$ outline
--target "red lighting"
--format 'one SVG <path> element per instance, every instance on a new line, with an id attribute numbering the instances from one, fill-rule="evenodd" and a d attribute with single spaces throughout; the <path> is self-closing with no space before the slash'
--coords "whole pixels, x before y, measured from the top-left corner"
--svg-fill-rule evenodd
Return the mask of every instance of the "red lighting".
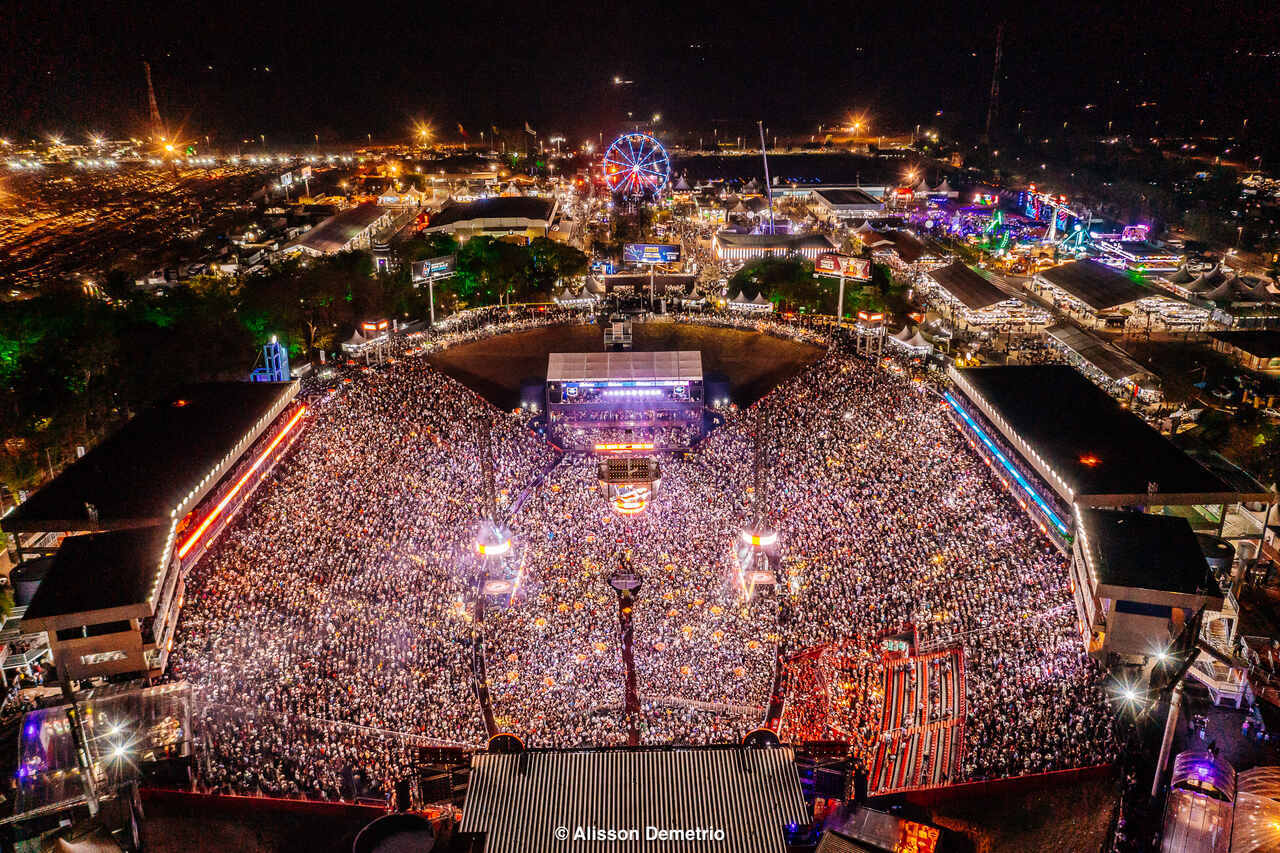
<path id="1" fill-rule="evenodd" d="M 1092 454 L 1087 454 L 1080 457 L 1079 462 L 1088 467 L 1097 467 L 1101 462 L 1099 458 Z"/>
<path id="2" fill-rule="evenodd" d="M 272 452 L 295 426 L 308 409 L 303 404 L 248 470 L 205 518 L 190 537 L 182 545 L 178 551 L 179 559 L 183 558 L 200 539 L 208 528 L 221 514 L 227 505 L 241 490 L 251 477 L 261 466 Z"/>

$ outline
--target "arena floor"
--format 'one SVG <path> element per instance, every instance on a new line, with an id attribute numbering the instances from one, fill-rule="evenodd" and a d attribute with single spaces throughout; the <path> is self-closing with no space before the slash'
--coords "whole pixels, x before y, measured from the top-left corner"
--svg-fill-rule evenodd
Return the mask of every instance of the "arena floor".
<path id="1" fill-rule="evenodd" d="M 641 351 L 701 350 L 704 372 L 720 371 L 730 378 L 735 403 L 748 405 L 822 356 L 823 347 L 749 331 L 667 322 L 657 322 L 634 325 L 634 349 Z M 546 375 L 547 357 L 552 352 L 599 352 L 602 348 L 602 328 L 597 325 L 543 327 L 484 339 L 451 347 L 428 357 L 433 366 L 477 391 L 502 409 L 518 407 L 521 379 Z"/>

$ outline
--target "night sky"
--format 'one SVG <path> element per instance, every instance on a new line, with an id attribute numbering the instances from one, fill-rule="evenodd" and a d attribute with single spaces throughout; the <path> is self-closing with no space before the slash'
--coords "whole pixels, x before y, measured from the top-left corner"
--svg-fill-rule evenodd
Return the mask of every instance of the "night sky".
<path id="1" fill-rule="evenodd" d="M 58 133 L 71 138 L 91 131 L 140 134 L 147 113 L 141 60 L 151 60 L 163 117 L 193 138 L 207 134 L 224 143 L 263 133 L 280 141 L 310 141 L 314 132 L 327 141 L 406 138 L 419 118 L 456 137 L 459 121 L 473 137 L 492 124 L 516 129 L 527 119 L 540 133 L 576 136 L 619 129 L 629 109 L 638 118 L 660 111 L 667 127 L 710 133 L 714 121 L 730 133 L 761 117 L 776 129 L 812 129 L 858 110 L 885 132 L 934 123 L 954 132 L 979 129 L 985 117 L 997 23 L 1006 21 L 1000 123 L 1050 129 L 1068 120 L 1097 131 L 1113 120 L 1116 131 L 1175 132 L 1204 120 L 1207 132 L 1237 133 L 1247 116 L 1253 136 L 1275 134 L 1280 80 L 1280 3 L 1177 3 L 1037 4 L 794 3 L 629 3 L 556 4 L 434 3 L 263 4 L 209 0 L 201 3 L 15 2 L 0 5 L 0 133 L 19 139 Z M 634 82 L 616 87 L 615 75 Z"/>

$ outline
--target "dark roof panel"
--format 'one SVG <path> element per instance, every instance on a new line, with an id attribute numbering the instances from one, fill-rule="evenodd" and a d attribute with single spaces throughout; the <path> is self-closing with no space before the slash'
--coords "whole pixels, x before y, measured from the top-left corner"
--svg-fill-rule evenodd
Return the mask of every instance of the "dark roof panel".
<path id="1" fill-rule="evenodd" d="M 882 202 L 863 190 L 854 188 L 855 189 L 815 189 L 815 193 L 834 206 L 856 205 L 861 206 L 874 205 L 879 206 Z"/>
<path id="2" fill-rule="evenodd" d="M 77 529 L 59 526 L 60 521 L 87 520 L 86 502 L 96 506 L 102 528 L 168 521 L 170 514 L 243 438 L 259 428 L 259 422 L 296 393 L 297 383 L 220 382 L 192 385 L 144 410 L 33 495 L 5 519 L 6 530 Z"/>
<path id="3" fill-rule="evenodd" d="M 1280 330 L 1248 330 L 1246 331 L 1220 332 L 1210 333 L 1210 337 L 1236 348 L 1254 357 L 1261 358 L 1273 358 L 1280 357 Z"/>
<path id="4" fill-rule="evenodd" d="M 63 615 L 138 605 L 147 601 L 166 545 L 171 524 L 66 537 L 55 555 L 49 572 L 38 588 L 23 618 L 33 620 Z"/>
<path id="5" fill-rule="evenodd" d="M 926 274 L 970 310 L 979 310 L 993 306 L 1009 300 L 1010 296 L 999 289 L 985 276 L 957 259 L 949 265 L 928 271 Z"/>
<path id="6" fill-rule="evenodd" d="M 1103 264 L 1091 259 L 1070 262 L 1039 272 L 1039 276 L 1083 302 L 1096 311 L 1109 309 L 1128 304 L 1146 296 L 1153 295 L 1151 291 L 1137 284 L 1124 275 Z"/>
<path id="7" fill-rule="evenodd" d="M 1152 483 L 1159 493 L 1230 495 L 1236 492 L 1073 368 L 1065 365 L 1029 365 L 953 369 L 966 396 L 972 396 L 967 386 L 1004 421 L 1005 427 L 1038 453 L 1043 462 L 1067 483 L 1075 496 L 1146 495 Z"/>
<path id="8" fill-rule="evenodd" d="M 551 218 L 554 206 L 553 200 L 534 197 L 495 197 L 469 202 L 448 204 L 429 216 L 428 227 L 433 228 L 475 220 L 488 219 L 521 219 L 547 221 Z"/>
<path id="9" fill-rule="evenodd" d="M 1211 575 L 1200 544 L 1187 519 L 1182 517 L 1100 509 L 1080 509 L 1080 525 L 1089 554 L 1090 563 L 1100 585 L 1135 588 L 1192 595 L 1207 590 L 1216 596 L 1221 594 Z"/>
<path id="10" fill-rule="evenodd" d="M 801 234 L 797 235 L 773 234 L 751 234 L 728 231 L 717 232 L 716 239 L 723 245 L 736 248 L 771 248 L 785 250 L 816 248 L 828 251 L 834 250 L 836 246 L 830 238 L 822 234 Z"/>

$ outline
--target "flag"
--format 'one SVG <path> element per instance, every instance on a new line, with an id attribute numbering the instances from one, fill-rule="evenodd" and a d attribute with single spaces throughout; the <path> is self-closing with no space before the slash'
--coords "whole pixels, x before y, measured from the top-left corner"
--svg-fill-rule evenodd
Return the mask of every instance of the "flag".
<path id="1" fill-rule="evenodd" d="M 461 123 L 458 123 L 457 126 L 459 133 L 465 138 L 469 136 Z"/>
<path id="2" fill-rule="evenodd" d="M 532 129 L 527 120 L 524 125 L 524 131 L 532 135 L 537 135 L 536 130 Z"/>

